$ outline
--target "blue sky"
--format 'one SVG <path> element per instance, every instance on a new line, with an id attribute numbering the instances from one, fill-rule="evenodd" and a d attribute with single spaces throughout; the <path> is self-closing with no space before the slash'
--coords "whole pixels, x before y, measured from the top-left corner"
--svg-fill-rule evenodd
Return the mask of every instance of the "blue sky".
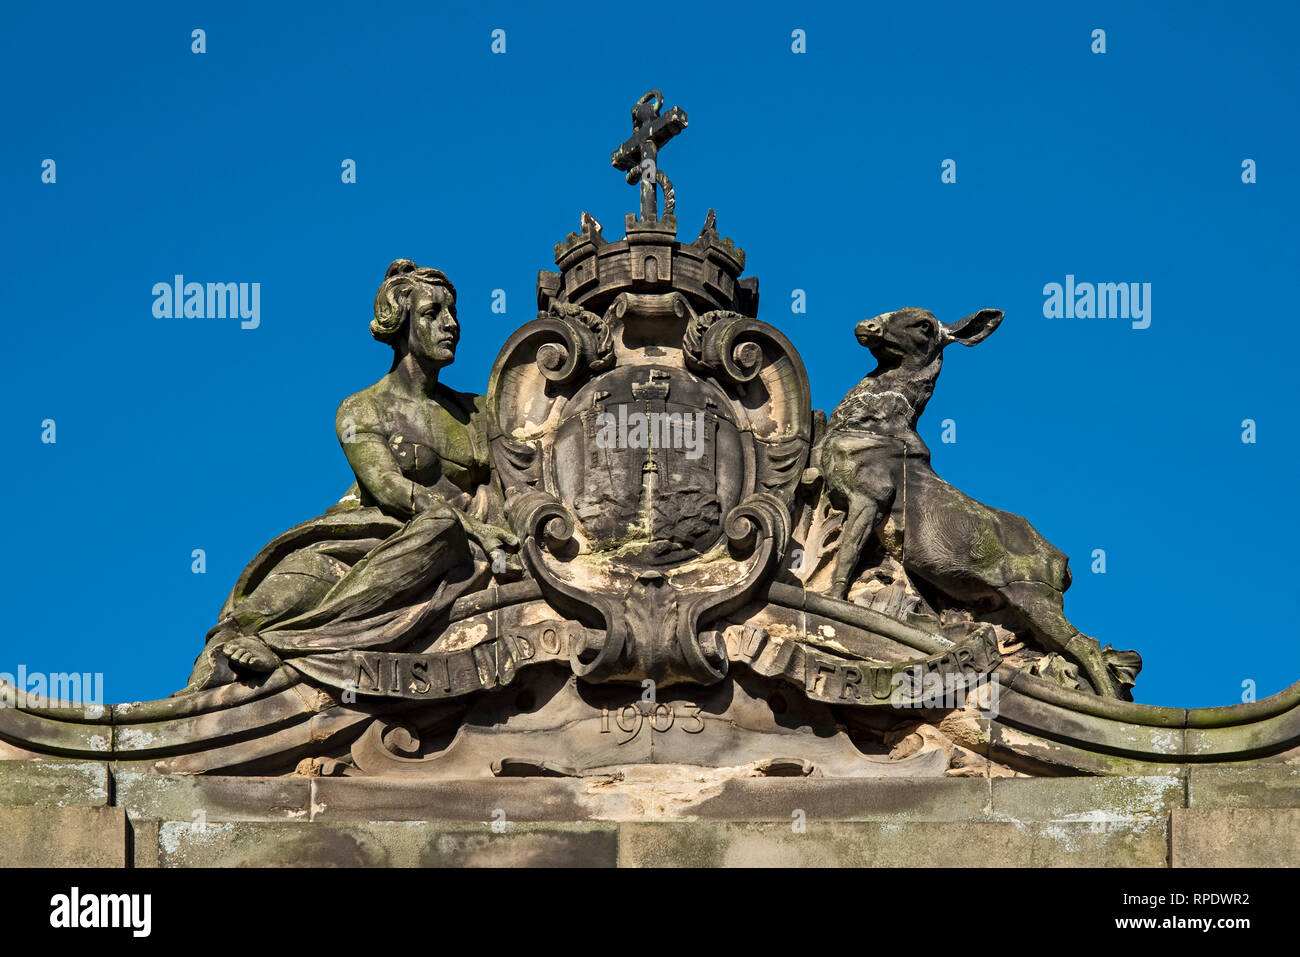
<path id="1" fill-rule="evenodd" d="M 385 373 L 391 355 L 366 332 L 375 288 L 394 257 L 443 268 L 457 284 L 464 339 L 448 384 L 481 392 L 500 343 L 533 314 L 536 271 L 552 267 L 552 249 L 589 209 L 616 236 L 637 195 L 609 165 L 609 152 L 629 134 L 628 107 L 650 86 L 689 112 L 690 128 L 664 151 L 684 237 L 693 237 L 710 206 L 761 282 L 760 317 L 786 331 L 807 361 L 818 406 L 829 410 L 873 365 L 851 334 L 860 318 L 912 304 L 951 320 L 988 305 L 1006 310 L 1003 326 L 979 348 L 951 352 L 920 429 L 942 477 L 987 503 L 1023 514 L 1073 559 L 1067 614 L 1088 634 L 1145 656 L 1137 700 L 1188 707 L 1237 702 L 1249 680 L 1260 698 L 1300 679 L 1300 611 L 1293 576 L 1298 405 L 1290 365 L 1297 249 L 1297 11 L 1289 5 L 1225 3 L 741 5 L 312 4 L 280 14 L 263 4 L 7 6 L 1 38 L 0 177 L 5 223 L 0 278 L 5 340 L 0 409 L 7 462 L 0 670 L 103 672 L 109 701 L 161 698 L 179 687 L 237 573 L 268 539 L 335 502 L 352 478 L 331 431 L 337 402 Z M 261 283 L 260 323 L 154 318 L 152 287 L 180 272 L 190 280 Z M 1120 320 L 1045 318 L 1043 286 L 1076 281 L 1152 283 L 1150 328 Z M 492 289 L 507 291 L 507 315 L 491 313 Z M 806 290 L 807 314 L 791 313 L 792 290 Z M 341 183 L 342 160 L 356 160 L 357 183 Z M 206 30 L 207 53 L 191 53 L 193 29 Z M 206 550 L 206 574 L 191 573 L 193 549 Z M 957 422 L 957 442 L 940 442 L 943 419 Z M 792 30 L 806 30 L 807 53 L 792 53 Z M 956 160 L 957 182 L 940 182 L 943 160 Z M 1091 53 L 1093 29 L 1106 30 L 1106 53 Z M 41 443 L 44 419 L 56 420 L 57 443 Z M 1242 420 L 1256 420 L 1257 442 L 1242 443 Z M 56 182 L 41 183 L 42 160 L 56 160 Z M 1106 574 L 1089 571 L 1096 548 L 1106 550 Z M 490 52 L 496 28 L 506 30 L 506 54 Z M 1246 158 L 1256 160 L 1258 182 L 1241 182 Z"/>

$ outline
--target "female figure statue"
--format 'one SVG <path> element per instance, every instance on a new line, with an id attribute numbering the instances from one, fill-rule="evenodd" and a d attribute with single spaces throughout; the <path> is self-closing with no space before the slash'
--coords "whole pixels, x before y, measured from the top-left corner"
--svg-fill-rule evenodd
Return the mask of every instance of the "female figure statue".
<path id="1" fill-rule="evenodd" d="M 398 259 L 390 266 L 376 296 L 371 334 L 394 348 L 393 368 L 376 383 L 344 400 L 336 416 L 336 432 L 357 480 L 340 502 L 321 516 L 292 529 L 265 547 L 242 573 L 197 661 L 186 692 L 233 681 L 240 673 L 272 671 L 286 659 L 305 666 L 313 654 L 353 649 L 390 650 L 406 643 L 461 595 L 485 586 L 494 551 L 518 545 L 514 535 L 502 526 L 501 493 L 492 480 L 485 438 L 478 427 L 479 397 L 450 390 L 438 381 L 439 371 L 453 362 L 459 337 L 454 288 L 443 272 Z"/>

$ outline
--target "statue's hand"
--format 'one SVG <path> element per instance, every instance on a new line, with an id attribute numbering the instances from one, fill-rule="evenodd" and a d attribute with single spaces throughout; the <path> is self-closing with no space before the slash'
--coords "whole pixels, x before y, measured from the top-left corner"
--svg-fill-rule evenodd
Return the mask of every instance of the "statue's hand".
<path id="1" fill-rule="evenodd" d="M 498 582 L 518 581 L 525 573 L 518 557 L 507 553 L 506 548 L 518 550 L 519 544 L 517 536 L 508 529 L 482 522 L 467 516 L 463 521 L 468 535 L 479 543 L 489 557 L 492 574 Z"/>
<path id="2" fill-rule="evenodd" d="M 490 554 L 495 550 L 508 548 L 517 550 L 519 543 L 516 535 L 508 529 L 482 522 L 472 518 L 467 517 L 462 521 L 467 534 L 481 545 L 486 553 Z"/>
<path id="3" fill-rule="evenodd" d="M 451 504 L 444 498 L 427 489 L 420 489 L 415 495 L 413 505 L 417 514 L 436 511 L 449 517 L 453 516 L 460 521 L 468 537 L 478 542 L 489 555 L 495 550 L 518 548 L 519 543 L 516 535 L 508 529 L 483 522 L 477 519 Z"/>

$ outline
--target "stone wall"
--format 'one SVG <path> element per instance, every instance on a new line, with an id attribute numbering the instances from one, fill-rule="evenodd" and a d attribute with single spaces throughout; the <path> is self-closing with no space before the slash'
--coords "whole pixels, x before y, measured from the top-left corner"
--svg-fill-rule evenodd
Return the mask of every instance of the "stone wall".
<path id="1" fill-rule="evenodd" d="M 369 778 L 177 776 L 98 762 L 0 761 L 0 862 L 6 866 L 151 867 L 291 865 L 423 866 L 462 865 L 707 866 L 750 865 L 863 866 L 1289 866 L 1300 857 L 1300 770 L 1281 765 L 1175 767 L 1168 775 L 1135 777 L 878 779 L 737 778 L 697 781 L 693 789 L 649 775 L 640 779 L 501 778 L 434 782 Z"/>

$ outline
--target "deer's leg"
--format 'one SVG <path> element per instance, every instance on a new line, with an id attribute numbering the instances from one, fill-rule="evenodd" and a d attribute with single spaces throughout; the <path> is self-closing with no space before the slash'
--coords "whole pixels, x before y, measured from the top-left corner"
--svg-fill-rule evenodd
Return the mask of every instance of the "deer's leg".
<path id="1" fill-rule="evenodd" d="M 1015 582 L 1000 588 L 999 592 L 1043 646 L 1076 662 L 1082 667 L 1098 694 L 1131 700 L 1130 688 L 1141 665 L 1140 656 L 1135 652 L 1101 648 L 1098 641 L 1082 633 L 1067 620 L 1063 612 L 1063 594 L 1059 589 L 1042 582 Z"/>
<path id="2" fill-rule="evenodd" d="M 830 596 L 843 599 L 847 597 L 850 582 L 868 538 L 882 517 L 881 503 L 868 496 L 860 494 L 850 497 L 847 517 L 841 534 L 832 576 Z"/>

